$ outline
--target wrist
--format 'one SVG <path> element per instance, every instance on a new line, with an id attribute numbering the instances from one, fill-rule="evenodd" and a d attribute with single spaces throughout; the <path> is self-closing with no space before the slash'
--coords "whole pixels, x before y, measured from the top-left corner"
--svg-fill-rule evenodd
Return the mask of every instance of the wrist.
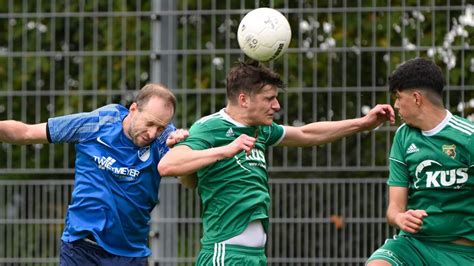
<path id="1" fill-rule="evenodd" d="M 399 222 L 399 215 L 403 213 L 398 212 L 396 213 L 392 213 L 392 214 L 387 216 L 388 223 L 393 226 L 400 228 L 399 224 L 398 220 Z"/>
<path id="2" fill-rule="evenodd" d="M 366 116 L 362 117 L 361 117 L 356 121 L 358 129 L 360 130 L 358 131 L 366 131 L 370 129 L 370 127 L 368 123 L 367 118 Z"/>
<path id="3" fill-rule="evenodd" d="M 403 217 L 405 214 L 404 212 L 400 212 L 396 214 L 394 218 L 394 226 L 398 227 L 396 228 L 400 228 L 402 227 L 401 224 L 402 226 Z"/>
<path id="4" fill-rule="evenodd" d="M 225 159 L 233 157 L 233 155 L 232 154 L 228 154 L 227 149 L 226 151 L 226 146 L 222 146 L 214 148 L 215 150 L 215 161 L 219 161 Z"/>

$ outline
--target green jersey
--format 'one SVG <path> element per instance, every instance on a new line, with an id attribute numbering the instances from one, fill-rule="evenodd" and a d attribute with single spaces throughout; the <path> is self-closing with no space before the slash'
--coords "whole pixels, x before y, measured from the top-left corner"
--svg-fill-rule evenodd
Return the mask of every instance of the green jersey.
<path id="1" fill-rule="evenodd" d="M 428 131 L 422 131 L 404 124 L 398 130 L 395 135 L 390 156 L 390 175 L 387 183 L 391 186 L 408 187 L 408 198 L 407 209 L 421 209 L 426 211 L 428 216 L 424 218 L 421 230 L 414 235 L 403 231 L 400 233 L 431 241 L 451 241 L 463 237 L 474 241 L 474 144 L 473 140 L 474 124 L 468 120 L 448 113 L 446 117 L 435 129 Z"/>
<path id="2" fill-rule="evenodd" d="M 268 230 L 268 215 L 270 204 L 267 167 L 265 157 L 265 152 L 268 147 L 279 143 L 285 134 L 283 127 L 274 123 L 270 126 L 245 126 L 229 117 L 222 108 L 220 112 L 201 118 L 189 129 L 189 137 L 178 145 L 187 145 L 194 150 L 200 150 L 227 145 L 243 134 L 258 138 L 249 156 L 243 151 L 231 158 L 224 159 L 197 171 L 198 181 L 197 189 L 202 201 L 202 215 L 204 231 L 204 235 L 201 241 L 204 245 L 220 242 L 233 237 L 243 232 L 251 221 L 261 219 L 265 230 Z"/>

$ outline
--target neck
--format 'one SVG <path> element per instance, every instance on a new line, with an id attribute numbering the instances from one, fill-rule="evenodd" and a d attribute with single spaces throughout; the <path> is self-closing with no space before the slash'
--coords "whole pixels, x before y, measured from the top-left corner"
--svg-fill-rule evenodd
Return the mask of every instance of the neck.
<path id="1" fill-rule="evenodd" d="M 426 110 L 422 110 L 419 115 L 419 128 L 424 131 L 428 131 L 434 128 L 440 124 L 446 116 L 447 114 L 446 110 L 443 108 L 430 108 Z"/>
<path id="2" fill-rule="evenodd" d="M 123 120 L 122 125 L 124 134 L 130 139 L 131 139 L 131 135 L 130 137 L 128 130 L 130 126 L 130 117 L 128 114 Z"/>
<path id="3" fill-rule="evenodd" d="M 250 125 L 250 121 L 247 114 L 246 110 L 243 109 L 238 106 L 228 104 L 224 110 L 229 117 L 230 117 L 234 120 L 246 126 L 248 126 Z"/>

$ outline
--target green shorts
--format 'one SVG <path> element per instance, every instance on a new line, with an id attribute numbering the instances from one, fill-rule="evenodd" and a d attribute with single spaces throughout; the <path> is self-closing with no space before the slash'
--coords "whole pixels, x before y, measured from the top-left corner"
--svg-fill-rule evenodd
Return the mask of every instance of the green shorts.
<path id="1" fill-rule="evenodd" d="M 197 258 L 196 265 L 203 266 L 219 266 L 242 265 L 249 265 L 251 266 L 256 265 L 267 266 L 267 259 L 265 255 L 264 247 L 258 248 L 249 247 L 237 245 L 226 244 L 220 243 L 215 244 L 205 245 L 204 244 Z"/>
<path id="2" fill-rule="evenodd" d="M 387 239 L 384 245 L 382 246 L 373 253 L 368 260 L 368 262 L 377 259 L 384 260 L 394 265 L 474 265 L 474 247 L 442 242 L 423 241 L 413 237 L 405 236 L 394 236 L 394 239 Z"/>

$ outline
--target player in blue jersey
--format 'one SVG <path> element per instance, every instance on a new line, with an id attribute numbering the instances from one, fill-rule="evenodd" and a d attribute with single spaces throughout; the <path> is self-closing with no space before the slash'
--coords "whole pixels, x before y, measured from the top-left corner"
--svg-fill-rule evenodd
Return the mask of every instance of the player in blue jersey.
<path id="1" fill-rule="evenodd" d="M 389 88 L 396 98 L 394 106 L 405 123 L 399 127 L 394 137 L 390 155 L 389 177 L 387 183 L 389 187 L 389 203 L 387 211 L 387 219 L 390 224 L 399 228 L 401 232 L 392 239 L 388 239 L 383 246 L 376 250 L 369 259 L 368 266 L 399 265 L 474 265 L 474 123 L 468 120 L 450 113 L 443 105 L 443 90 L 445 82 L 441 70 L 431 61 L 417 57 L 399 66 L 389 78 Z"/>
<path id="2" fill-rule="evenodd" d="M 75 143 L 76 154 L 75 171 L 75 184 L 66 218 L 64 231 L 61 240 L 60 265 L 147 265 L 147 258 L 151 253 L 148 244 L 150 213 L 158 201 L 158 191 L 161 178 L 157 170 L 157 163 L 168 150 L 167 142 L 172 143 L 176 141 L 168 136 L 176 129 L 170 123 L 176 107 L 176 98 L 170 90 L 159 84 L 148 84 L 141 89 L 129 109 L 117 104 L 110 104 L 88 113 L 81 113 L 52 118 L 45 123 L 31 125 L 12 120 L 0 121 L 0 141 L 16 144 L 53 143 Z"/>

